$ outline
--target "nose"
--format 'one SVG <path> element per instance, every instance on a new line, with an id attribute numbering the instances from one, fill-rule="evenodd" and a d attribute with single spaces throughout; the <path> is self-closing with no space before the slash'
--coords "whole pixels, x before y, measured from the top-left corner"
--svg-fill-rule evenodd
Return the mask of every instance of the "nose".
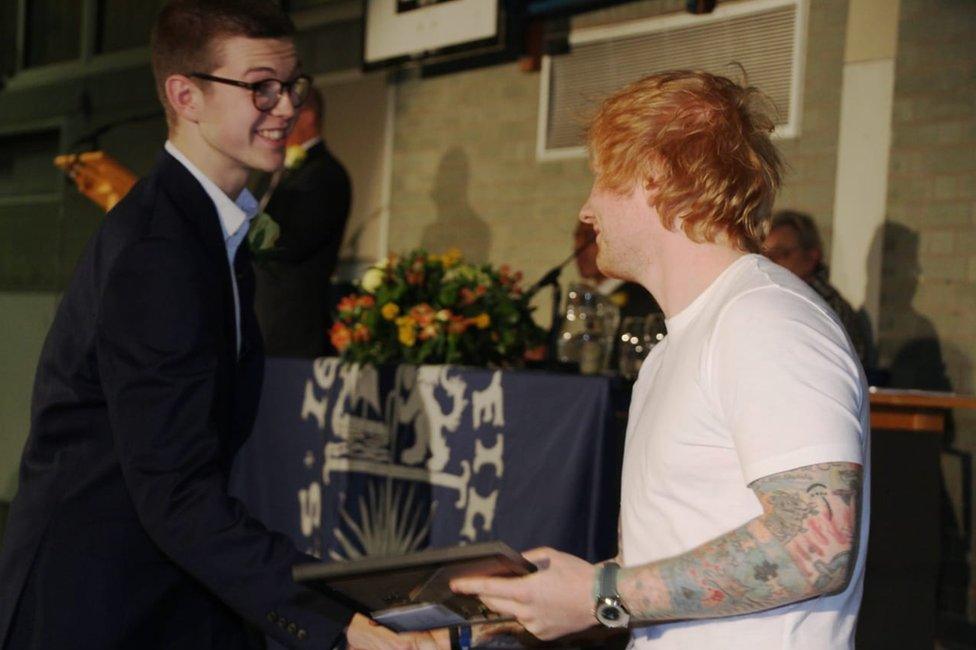
<path id="1" fill-rule="evenodd" d="M 291 100 L 290 93 L 283 89 L 278 98 L 278 101 L 270 112 L 269 114 L 286 119 L 290 119 L 297 113 L 296 109 Z"/>
<path id="2" fill-rule="evenodd" d="M 589 200 L 581 207 L 578 217 L 580 222 L 592 225 L 595 219 L 592 209 L 590 207 Z"/>

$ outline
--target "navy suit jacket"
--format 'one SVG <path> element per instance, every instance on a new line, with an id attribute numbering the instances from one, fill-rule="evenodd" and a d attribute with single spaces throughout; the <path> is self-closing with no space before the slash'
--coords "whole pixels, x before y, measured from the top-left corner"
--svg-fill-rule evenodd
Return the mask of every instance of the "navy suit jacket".
<path id="1" fill-rule="evenodd" d="M 139 182 L 109 214 L 88 245 L 60 305 L 42 352 L 34 386 L 30 433 L 22 459 L 19 491 L 12 505 L 0 557 L 0 644 L 8 648 L 218 648 L 261 647 L 264 633 L 294 647 L 330 648 L 353 615 L 347 608 L 292 583 L 292 566 L 313 559 L 300 553 L 285 536 L 270 532 L 227 493 L 228 475 L 234 455 L 249 434 L 258 402 L 263 368 L 261 338 L 252 306 L 254 281 L 245 244 L 234 261 L 241 299 L 242 353 L 237 353 L 231 276 L 216 208 L 202 187 L 180 163 L 164 152 L 151 175 Z"/>

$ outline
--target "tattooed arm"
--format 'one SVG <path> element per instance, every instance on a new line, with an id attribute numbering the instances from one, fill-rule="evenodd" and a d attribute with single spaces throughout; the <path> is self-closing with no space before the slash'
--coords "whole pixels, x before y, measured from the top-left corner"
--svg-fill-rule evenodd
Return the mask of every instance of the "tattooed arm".
<path id="1" fill-rule="evenodd" d="M 721 617 L 756 612 L 845 589 L 857 555 L 862 468 L 856 463 L 828 463 L 771 475 L 751 484 L 765 512 L 741 527 L 724 534 L 683 555 L 619 571 L 617 590 L 635 622 Z M 597 567 L 584 560 L 546 547 L 525 552 L 525 557 L 540 566 L 540 571 L 519 578 L 474 577 L 454 579 L 450 586 L 459 593 L 477 594 L 491 610 L 516 618 L 525 629 L 539 639 L 550 640 L 595 625 L 592 591 Z"/>
<path id="2" fill-rule="evenodd" d="M 765 477 L 751 484 L 765 512 L 742 526 L 682 555 L 645 565 L 622 569 L 618 577 L 618 591 L 635 621 L 648 621 L 723 617 L 759 611 L 843 590 L 849 581 L 857 555 L 862 470 L 860 465 L 852 463 L 831 463 L 801 468 Z"/>

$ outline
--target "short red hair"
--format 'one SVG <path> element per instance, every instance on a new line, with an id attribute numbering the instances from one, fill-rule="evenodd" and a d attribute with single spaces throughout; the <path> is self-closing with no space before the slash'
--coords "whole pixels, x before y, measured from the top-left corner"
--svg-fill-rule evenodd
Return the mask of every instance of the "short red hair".
<path id="1" fill-rule="evenodd" d="M 587 138 L 597 183 L 615 192 L 628 193 L 636 181 L 655 191 L 653 202 L 666 228 L 673 229 L 676 220 L 689 238 L 697 242 L 712 242 L 723 233 L 732 245 L 741 250 L 757 252 L 768 229 L 770 210 L 781 180 L 782 162 L 769 136 L 775 124 L 763 109 L 763 95 L 754 88 L 743 88 L 728 79 L 702 72 L 677 71 L 653 75 L 633 83 L 606 99 L 588 127 Z"/>

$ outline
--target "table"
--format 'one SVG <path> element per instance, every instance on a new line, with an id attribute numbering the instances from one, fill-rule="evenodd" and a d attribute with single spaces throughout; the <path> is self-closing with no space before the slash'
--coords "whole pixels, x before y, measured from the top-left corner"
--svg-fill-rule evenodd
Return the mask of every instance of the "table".
<path id="1" fill-rule="evenodd" d="M 621 421 L 630 395 L 611 379 L 524 371 L 499 371 L 441 366 L 379 368 L 341 366 L 335 358 L 312 360 L 268 359 L 261 405 L 254 433 L 238 455 L 230 487 L 267 526 L 288 535 L 308 552 L 333 561 L 369 554 L 399 554 L 422 548 L 498 539 L 520 550 L 547 545 L 597 562 L 615 554 L 622 438 Z M 932 647 L 935 634 L 935 597 L 940 555 L 941 478 L 939 457 L 947 414 L 954 408 L 976 408 L 973 397 L 912 391 L 873 390 L 871 395 L 873 502 L 865 590 L 858 632 L 858 648 Z"/>
<path id="2" fill-rule="evenodd" d="M 941 512 L 945 496 L 942 482 L 940 458 L 947 419 L 953 409 L 976 409 L 976 398 L 949 393 L 871 388 L 872 463 L 872 508 L 864 592 L 858 628 L 857 648 L 933 648 L 936 636 L 937 610 L 936 599 L 941 558 Z"/>
<path id="3" fill-rule="evenodd" d="M 518 550 L 547 545 L 597 562 L 615 554 L 622 435 L 615 425 L 613 379 L 526 371 L 500 371 L 442 366 L 403 366 L 382 368 L 343 366 L 334 358 L 296 360 L 271 358 L 267 363 L 261 404 L 254 432 L 237 457 L 230 487 L 268 527 L 288 535 L 309 552 L 324 559 L 339 560 L 370 554 L 403 554 L 420 548 L 449 546 L 476 541 L 502 540 Z"/>

